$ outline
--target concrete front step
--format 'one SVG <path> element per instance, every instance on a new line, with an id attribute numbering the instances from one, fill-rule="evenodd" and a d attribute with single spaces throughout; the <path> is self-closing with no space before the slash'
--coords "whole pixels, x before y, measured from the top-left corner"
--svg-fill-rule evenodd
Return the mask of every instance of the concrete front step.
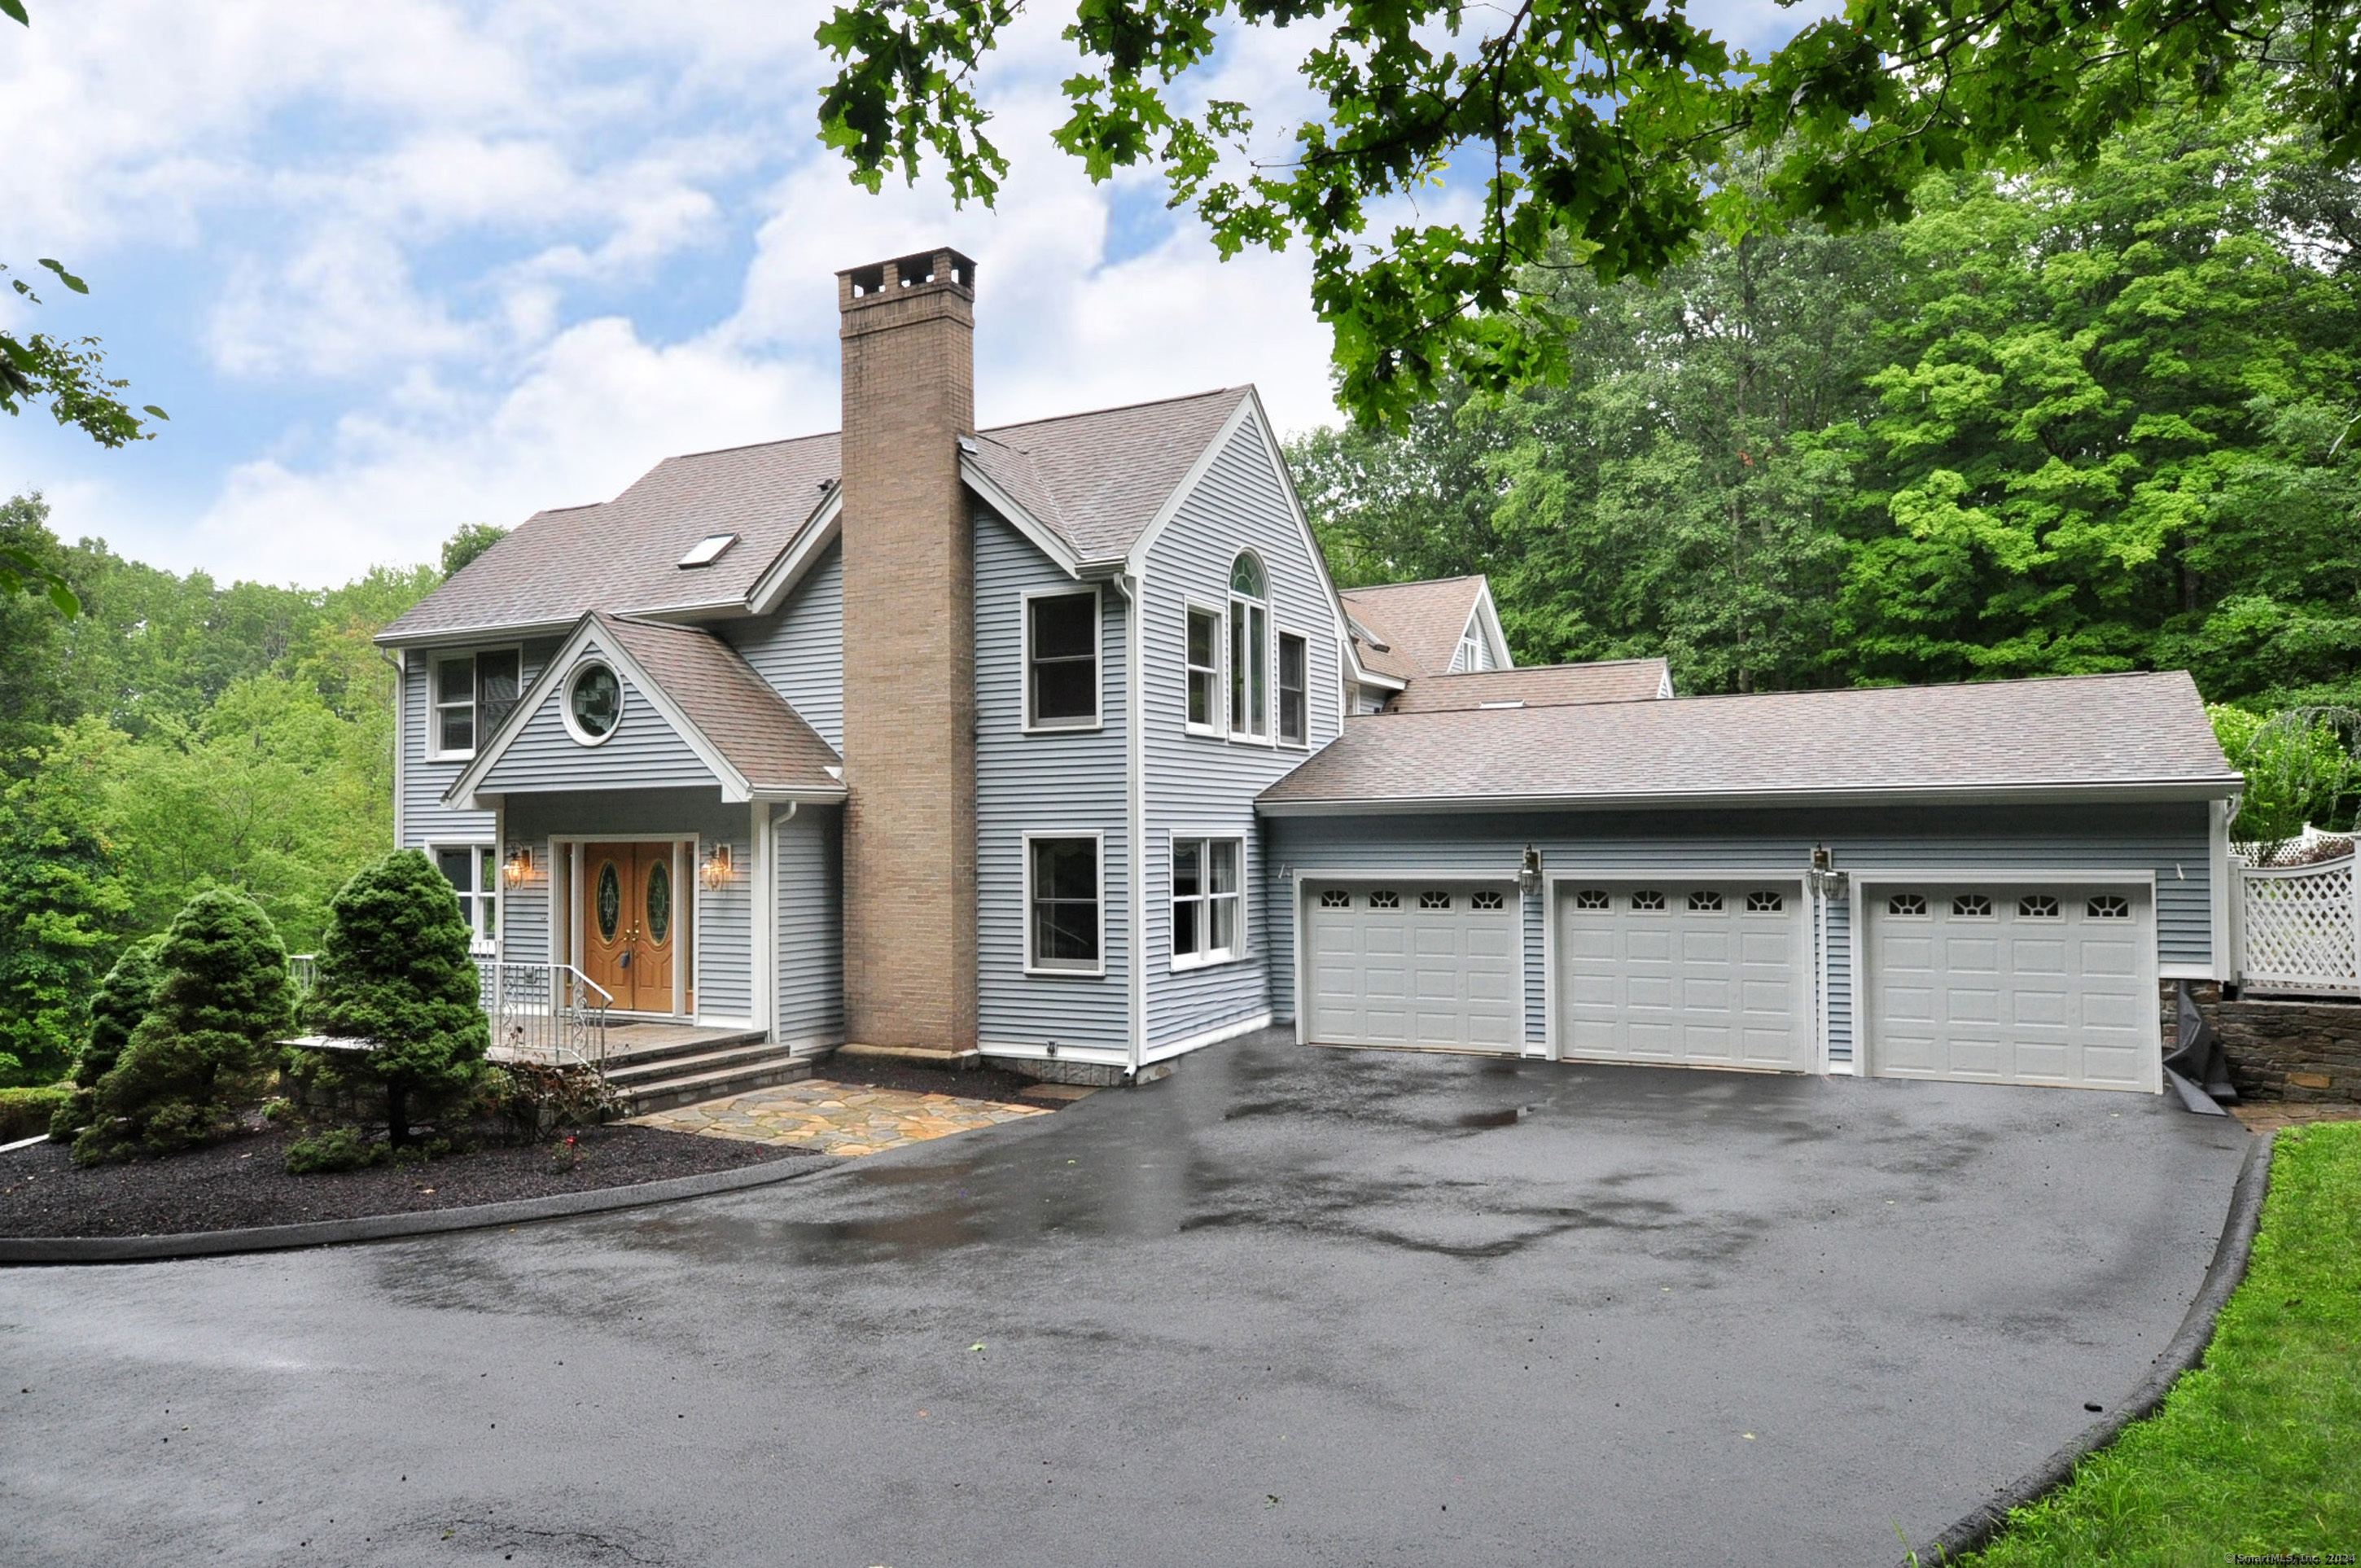
<path id="1" fill-rule="evenodd" d="M 688 1053 L 667 1053 L 660 1058 L 609 1057 L 604 1074 L 610 1083 L 626 1088 L 741 1067 L 759 1066 L 788 1054 L 785 1048 L 765 1043 L 757 1036 L 753 1040 Z"/>
<path id="2" fill-rule="evenodd" d="M 814 1064 L 810 1058 L 792 1058 L 786 1050 L 774 1048 L 757 1056 L 741 1056 L 727 1065 L 678 1072 L 669 1076 L 622 1081 L 610 1072 L 609 1080 L 628 1100 L 628 1114 L 640 1115 L 798 1081 L 812 1076 Z"/>
<path id="3" fill-rule="evenodd" d="M 703 1029 L 688 1026 L 623 1025 L 609 1027 L 606 1058 L 610 1078 L 625 1069 L 684 1058 L 729 1047 L 764 1043 L 765 1031 L 756 1028 L 736 1030 Z"/>

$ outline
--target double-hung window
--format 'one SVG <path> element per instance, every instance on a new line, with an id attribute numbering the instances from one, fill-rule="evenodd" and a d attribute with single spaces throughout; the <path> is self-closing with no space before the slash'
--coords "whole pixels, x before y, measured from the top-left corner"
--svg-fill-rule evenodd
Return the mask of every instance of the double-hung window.
<path id="1" fill-rule="evenodd" d="M 1279 737 L 1282 742 L 1297 745 L 1308 743 L 1307 673 L 1308 653 L 1306 638 L 1283 632 L 1278 638 L 1278 704 Z"/>
<path id="2" fill-rule="evenodd" d="M 1267 578 L 1260 562 L 1250 551 L 1235 558 L 1231 576 L 1230 629 L 1230 729 L 1233 737 L 1263 740 L 1270 738 L 1270 634 Z"/>
<path id="3" fill-rule="evenodd" d="M 481 954 L 492 950 L 498 929 L 497 859 L 493 845 L 444 845 L 432 848 L 428 852 L 452 886 L 471 934 L 471 949 Z"/>
<path id="4" fill-rule="evenodd" d="M 1101 839 L 1096 836 L 1055 836 L 1044 834 L 1026 838 L 1027 968 L 1032 972 L 1103 974 L 1101 890 Z"/>
<path id="5" fill-rule="evenodd" d="M 1191 606 L 1187 609 L 1185 655 L 1186 692 L 1185 727 L 1191 731 L 1219 735 L 1224 720 L 1221 663 L 1223 635 L 1223 614 L 1218 610 Z"/>
<path id="6" fill-rule="evenodd" d="M 1026 725 L 1028 729 L 1089 729 L 1099 725 L 1099 597 L 1095 588 L 1074 593 L 1036 595 L 1025 598 Z"/>
<path id="7" fill-rule="evenodd" d="M 1242 928 L 1242 839 L 1175 838 L 1171 845 L 1172 926 L 1172 962 L 1177 969 L 1235 959 L 1239 955 Z"/>
<path id="8" fill-rule="evenodd" d="M 432 736 L 434 754 L 446 758 L 469 757 L 514 709 L 521 694 L 520 655 L 514 649 L 439 657 L 432 666 Z"/>

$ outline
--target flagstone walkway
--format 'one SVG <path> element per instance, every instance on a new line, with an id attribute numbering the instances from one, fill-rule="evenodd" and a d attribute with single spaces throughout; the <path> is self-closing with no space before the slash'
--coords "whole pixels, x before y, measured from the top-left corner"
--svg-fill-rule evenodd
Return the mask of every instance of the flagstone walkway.
<path id="1" fill-rule="evenodd" d="M 1051 1113 L 1049 1109 L 937 1093 L 920 1093 L 841 1083 L 816 1079 L 635 1117 L 634 1124 L 672 1131 L 811 1148 L 831 1155 L 856 1157 L 1000 1124 Z"/>

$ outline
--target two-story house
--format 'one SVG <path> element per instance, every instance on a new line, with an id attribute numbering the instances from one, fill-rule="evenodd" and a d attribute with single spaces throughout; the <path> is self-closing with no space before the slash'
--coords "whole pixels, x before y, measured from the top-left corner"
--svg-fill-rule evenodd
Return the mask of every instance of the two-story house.
<path id="1" fill-rule="evenodd" d="M 945 249 L 840 273 L 843 417 L 840 433 L 668 458 L 609 503 L 538 513 L 381 634 L 400 662 L 396 832 L 451 876 L 489 960 L 579 971 L 628 1015 L 728 1036 L 683 1071 L 718 1092 L 759 1065 L 855 1042 L 999 1058 L 1042 1075 L 1121 1078 L 1275 1021 L 1315 1043 L 1438 1047 L 1605 1059 L 2155 1088 L 2157 984 L 2217 965 L 2228 770 L 2185 675 L 2137 675 L 1910 690 L 1677 699 L 1662 660 L 1517 669 L 1482 577 L 1338 592 L 1312 534 L 1261 402 L 1247 387 L 986 430 L 972 420 L 972 263 Z"/>

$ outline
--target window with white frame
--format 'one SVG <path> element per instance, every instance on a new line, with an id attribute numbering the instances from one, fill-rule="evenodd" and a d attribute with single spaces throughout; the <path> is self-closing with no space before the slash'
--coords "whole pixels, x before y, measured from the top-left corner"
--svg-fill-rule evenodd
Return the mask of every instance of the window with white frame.
<path id="1" fill-rule="evenodd" d="M 1260 561 L 1250 552 L 1240 554 L 1234 562 L 1230 584 L 1230 731 L 1234 737 L 1266 740 L 1270 737 L 1270 635 L 1267 577 Z"/>
<path id="2" fill-rule="evenodd" d="M 1053 836 L 1044 834 L 1026 839 L 1027 930 L 1027 968 L 1037 972 L 1098 974 L 1104 971 L 1101 935 L 1101 841 L 1096 836 Z"/>
<path id="3" fill-rule="evenodd" d="M 1174 838 L 1171 847 L 1172 924 L 1172 961 L 1176 968 L 1228 960 L 1238 957 L 1242 937 L 1244 844 L 1241 839 Z"/>
<path id="4" fill-rule="evenodd" d="M 1099 724 L 1099 599 L 1097 590 L 1030 596 L 1025 601 L 1026 726 L 1031 729 L 1093 728 Z"/>
<path id="5" fill-rule="evenodd" d="M 1224 721 L 1221 673 L 1223 619 L 1221 611 L 1191 606 L 1187 609 L 1184 657 L 1186 685 L 1185 724 L 1189 730 L 1218 735 Z"/>
<path id="6" fill-rule="evenodd" d="M 1308 647 L 1305 637 L 1282 632 L 1278 639 L 1278 700 L 1279 737 L 1283 742 L 1301 745 L 1308 742 L 1308 699 L 1307 682 Z"/>
<path id="7" fill-rule="evenodd" d="M 1450 667 L 1452 673 L 1488 671 L 1497 667 L 1488 638 L 1483 632 L 1480 612 L 1472 615 L 1466 628 Z"/>
<path id="8" fill-rule="evenodd" d="M 471 933 L 471 949 L 479 953 L 491 951 L 498 933 L 497 855 L 494 845 L 436 845 L 427 851 L 452 886 Z"/>
<path id="9" fill-rule="evenodd" d="M 512 712 L 521 696 L 521 660 L 514 649 L 442 656 L 434 660 L 431 671 L 432 716 L 430 740 L 434 755 L 445 758 L 468 757 Z"/>

